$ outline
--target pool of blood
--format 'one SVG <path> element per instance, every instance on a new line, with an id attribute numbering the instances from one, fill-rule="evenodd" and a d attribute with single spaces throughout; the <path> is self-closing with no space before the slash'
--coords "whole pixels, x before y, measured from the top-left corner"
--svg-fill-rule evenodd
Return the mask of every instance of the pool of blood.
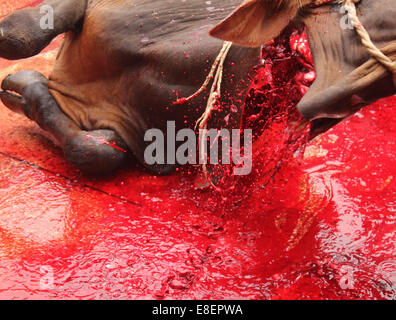
<path id="1" fill-rule="evenodd" d="M 295 104 L 315 77 L 304 33 L 294 30 L 264 49 L 265 65 L 259 66 L 246 101 L 242 125 L 254 129 L 259 148 L 255 149 L 254 171 L 249 177 L 236 183 L 233 190 L 221 193 L 197 189 L 195 183 L 197 171 L 187 168 L 165 177 L 152 176 L 133 166 L 123 169 L 109 177 L 96 179 L 83 176 L 65 161 L 60 150 L 47 139 L 34 123 L 1 107 L 0 115 L 0 298 L 101 299 L 105 298 L 196 299 L 394 299 L 396 292 L 395 224 L 396 220 L 395 150 L 396 130 L 393 120 L 396 114 L 396 97 L 390 97 L 368 107 L 313 141 L 294 139 L 289 124 L 299 120 Z M 50 71 L 61 39 L 57 39 L 39 56 L 18 62 L 0 61 L 0 76 L 23 69 L 36 69 L 46 74 Z M 0 5 L 0 16 L 32 2 L 17 0 Z"/>

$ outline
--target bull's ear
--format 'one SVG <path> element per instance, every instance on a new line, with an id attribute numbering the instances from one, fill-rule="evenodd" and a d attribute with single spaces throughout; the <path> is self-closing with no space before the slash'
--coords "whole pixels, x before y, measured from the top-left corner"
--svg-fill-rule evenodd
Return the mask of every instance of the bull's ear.
<path id="1" fill-rule="evenodd" d="M 281 32 L 297 14 L 298 6 L 290 6 L 286 5 L 277 6 L 272 3 L 278 2 L 275 0 L 268 1 L 256 0 L 249 0 L 236 10 L 236 11 L 210 31 L 211 36 L 240 45 L 250 47 L 258 47 L 277 37 Z"/>

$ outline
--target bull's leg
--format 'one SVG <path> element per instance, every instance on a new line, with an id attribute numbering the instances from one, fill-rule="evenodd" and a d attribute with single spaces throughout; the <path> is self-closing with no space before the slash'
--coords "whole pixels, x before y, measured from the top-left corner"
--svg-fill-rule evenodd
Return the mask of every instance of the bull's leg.
<path id="1" fill-rule="evenodd" d="M 36 122 L 43 129 L 52 134 L 62 147 L 67 159 L 85 173 L 94 174 L 105 174 L 113 171 L 125 163 L 129 156 L 129 153 L 125 144 L 116 132 L 112 130 L 106 130 L 84 131 L 79 128 L 76 123 L 64 114 L 48 91 L 47 80 L 43 75 L 35 71 L 24 71 L 10 75 L 3 80 L 1 88 L 5 91 L 0 91 L 0 97 L 3 103 L 10 109 L 16 112 L 24 113 L 28 118 Z"/>
<path id="2" fill-rule="evenodd" d="M 60 34 L 68 31 L 77 29 L 82 22 L 87 4 L 87 0 L 46 0 L 39 7 L 21 9 L 11 14 L 0 22 L 0 57 L 12 60 L 26 58 L 37 54 L 49 44 L 53 38 Z"/>

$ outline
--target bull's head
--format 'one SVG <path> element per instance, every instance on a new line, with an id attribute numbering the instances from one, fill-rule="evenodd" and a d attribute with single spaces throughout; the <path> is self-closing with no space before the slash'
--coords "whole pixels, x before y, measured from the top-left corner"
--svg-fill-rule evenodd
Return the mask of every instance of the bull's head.
<path id="1" fill-rule="evenodd" d="M 304 117 L 319 124 L 317 130 L 321 132 L 363 107 L 382 97 L 386 97 L 395 93 L 392 75 L 389 71 L 370 55 L 368 51 L 362 44 L 361 39 L 350 24 L 342 1 L 334 1 L 317 7 L 318 0 L 248 0 L 224 21 L 211 30 L 211 35 L 224 40 L 231 41 L 239 45 L 252 47 L 259 46 L 278 36 L 285 27 L 292 23 L 304 23 L 306 27 L 318 77 L 310 89 L 300 102 L 298 108 Z M 396 0 L 356 0 L 359 19 L 366 28 L 373 42 L 388 56 L 394 61 L 396 60 Z"/>

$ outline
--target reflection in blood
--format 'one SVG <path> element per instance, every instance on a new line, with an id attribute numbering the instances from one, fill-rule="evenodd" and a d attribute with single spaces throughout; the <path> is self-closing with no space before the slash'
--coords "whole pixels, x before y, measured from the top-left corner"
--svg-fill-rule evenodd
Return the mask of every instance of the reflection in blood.
<path id="1" fill-rule="evenodd" d="M 59 149 L 43 137 L 36 125 L 25 118 L 0 107 L 0 298 L 78 298 L 82 299 L 115 298 L 201 298 L 214 299 L 235 298 L 258 299 L 394 299 L 396 290 L 395 226 L 396 220 L 395 152 L 396 136 L 394 121 L 396 110 L 396 98 L 390 97 L 366 108 L 296 153 L 284 146 L 300 146 L 303 141 L 294 143 L 288 126 L 299 119 L 293 106 L 314 78 L 305 37 L 298 32 L 290 30 L 291 41 L 284 37 L 265 49 L 266 65 L 259 68 L 245 107 L 244 126 L 254 128 L 257 133 L 258 153 L 253 174 L 235 186 L 231 192 L 221 194 L 198 190 L 194 186 L 195 172 L 188 168 L 166 177 L 155 177 L 134 168 L 126 168 L 109 177 L 98 179 L 84 177 L 65 161 Z M 56 53 L 51 48 L 38 57 L 18 62 L 0 61 L 0 77 L 24 68 L 33 68 L 48 73 Z M 0 6 L 0 15 L 9 12 L 32 1 L 8 1 Z M 277 175 L 265 174 L 278 160 L 284 160 L 276 167 Z"/>

